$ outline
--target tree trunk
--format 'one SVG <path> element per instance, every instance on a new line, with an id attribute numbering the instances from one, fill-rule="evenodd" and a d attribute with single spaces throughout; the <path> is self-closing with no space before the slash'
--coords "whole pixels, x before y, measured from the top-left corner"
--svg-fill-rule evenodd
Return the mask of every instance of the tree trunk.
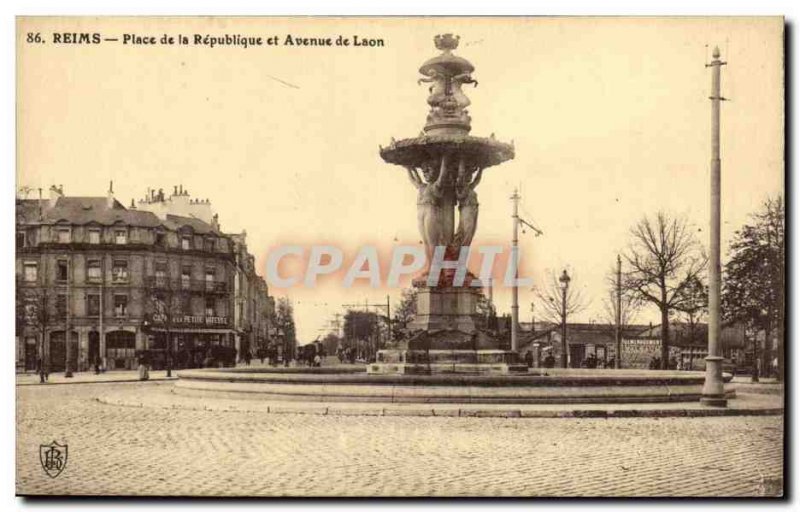
<path id="1" fill-rule="evenodd" d="M 777 330 L 777 342 L 776 346 L 777 358 L 777 373 L 776 378 L 778 382 L 783 382 L 784 376 L 784 338 L 785 334 L 784 323 L 784 314 L 783 291 L 781 293 L 779 304 Z"/>
<path id="2" fill-rule="evenodd" d="M 753 345 L 752 368 L 752 373 L 751 382 L 759 382 L 758 357 L 759 359 L 758 350 L 758 333 L 757 329 L 753 336 Z"/>
<path id="3" fill-rule="evenodd" d="M 765 326 L 765 334 L 764 347 L 761 353 L 761 367 L 760 376 L 771 377 L 771 347 L 770 349 L 772 331 L 771 320 L 768 320 Z"/>
<path id="4" fill-rule="evenodd" d="M 668 369 L 669 349 L 669 318 L 668 316 L 669 310 L 666 306 L 662 306 L 661 309 L 661 369 Z"/>
<path id="5" fill-rule="evenodd" d="M 785 328 L 784 324 L 785 320 L 785 244 L 785 233 L 783 233 L 779 247 L 778 276 L 777 332 L 777 342 L 776 346 L 777 358 L 777 377 L 778 382 L 783 382 L 784 378 L 784 344 Z"/>

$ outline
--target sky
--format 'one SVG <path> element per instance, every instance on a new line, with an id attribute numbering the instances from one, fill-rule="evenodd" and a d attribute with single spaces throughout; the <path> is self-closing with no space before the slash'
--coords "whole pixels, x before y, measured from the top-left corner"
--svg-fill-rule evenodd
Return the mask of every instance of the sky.
<path id="1" fill-rule="evenodd" d="M 462 38 L 456 54 L 471 60 L 479 86 L 464 88 L 471 101 L 472 134 L 515 142 L 516 158 L 486 171 L 479 187 L 480 213 L 476 243 L 509 243 L 512 229 L 510 196 L 517 187 L 522 195 L 521 215 L 544 231 L 543 236 L 521 235 L 522 274 L 538 282 L 566 267 L 590 304 L 574 321 L 604 321 L 605 275 L 630 242 L 629 228 L 643 216 L 662 210 L 684 217 L 696 227 L 700 243 L 707 244 L 710 142 L 710 72 L 705 66 L 716 43 L 728 64 L 722 71 L 722 145 L 722 247 L 767 197 L 784 193 L 783 21 L 779 18 L 234 18 L 140 18 L 22 19 L 17 32 L 42 32 L 49 42 L 29 45 L 18 36 L 17 183 L 37 188 L 63 183 L 67 195 L 105 195 L 110 179 L 123 205 L 143 196 L 148 187 L 169 189 L 180 183 L 196 198 L 209 198 L 226 232 L 247 231 L 248 245 L 262 271 L 269 251 L 281 244 L 332 243 L 346 250 L 345 264 L 364 243 L 386 248 L 398 243 L 417 243 L 415 192 L 401 168 L 382 162 L 377 149 L 391 140 L 417 136 L 425 123 L 427 86 L 417 84 L 419 65 L 437 53 L 433 36 L 451 31 Z M 213 47 L 189 45 L 54 45 L 52 33 L 95 32 L 122 39 L 123 35 L 236 34 L 249 36 L 382 38 L 384 47 Z M 315 288 L 270 289 L 272 294 L 292 299 L 301 344 L 327 332 L 334 314 L 345 312 L 344 304 L 396 302 L 399 289 L 345 289 L 333 279 Z M 500 313 L 509 312 L 510 290 L 497 289 L 494 298 Z M 529 319 L 533 291 L 521 289 L 521 319 Z M 656 313 L 648 309 L 637 320 L 659 322 Z"/>

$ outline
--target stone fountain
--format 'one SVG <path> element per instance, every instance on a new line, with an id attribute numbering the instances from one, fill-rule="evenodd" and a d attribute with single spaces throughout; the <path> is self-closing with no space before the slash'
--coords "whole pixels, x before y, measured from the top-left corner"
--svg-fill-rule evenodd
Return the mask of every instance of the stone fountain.
<path id="1" fill-rule="evenodd" d="M 442 261 L 457 261 L 461 250 L 470 246 L 477 228 L 479 205 L 476 189 L 486 169 L 514 158 L 514 146 L 495 140 L 494 135 L 488 138 L 471 136 L 471 120 L 467 108 L 471 103 L 461 88 L 468 85 L 477 86 L 472 63 L 452 52 L 458 47 L 460 37 L 445 33 L 434 38 L 435 46 L 443 53 L 426 61 L 418 71 L 424 76 L 417 82 L 430 84 L 427 102 L 430 107 L 423 130 L 418 137 L 392 141 L 389 147 L 380 147 L 380 155 L 385 161 L 402 167 L 417 192 L 417 224 L 430 264 L 437 252 Z M 377 374 L 486 373 L 524 372 L 528 369 L 521 364 L 516 353 L 501 349 L 499 340 L 477 326 L 477 304 L 482 291 L 479 286 L 472 286 L 475 277 L 468 273 L 463 283 L 454 282 L 455 269 L 446 269 L 429 283 L 429 269 L 412 283 L 417 289 L 417 312 L 411 327 L 412 334 L 392 347 L 378 352 L 376 363 L 368 366 L 368 372 Z"/>
<path id="2" fill-rule="evenodd" d="M 377 353 L 377 362 L 363 366 L 268 368 L 270 367 L 181 370 L 174 388 L 176 393 L 206 397 L 225 396 L 246 399 L 332 403 L 375 402 L 382 404 L 458 404 L 458 409 L 435 410 L 435 414 L 463 415 L 460 407 L 478 404 L 553 404 L 695 402 L 700 398 L 704 378 L 702 372 L 634 370 L 538 369 L 528 372 L 515 353 L 507 350 L 491 332 L 481 329 L 476 309 L 482 288 L 469 286 L 475 277 L 467 274 L 463 285 L 457 285 L 452 269 L 429 281 L 430 268 L 413 282 L 418 291 L 417 314 L 408 337 Z M 444 261 L 456 261 L 461 248 L 470 246 L 477 226 L 478 206 L 476 188 L 485 170 L 515 157 L 513 145 L 469 135 L 472 127 L 462 86 L 478 84 L 472 77 L 473 65 L 452 53 L 458 47 L 458 37 L 447 34 L 435 37 L 436 46 L 442 53 L 422 64 L 420 82 L 430 84 L 429 111 L 423 131 L 418 137 L 395 141 L 379 151 L 384 161 L 401 166 L 418 192 L 418 227 L 429 258 L 438 252 Z M 734 398 L 735 390 L 727 383 L 724 396 Z M 519 409 L 499 413 L 520 416 Z M 631 415 L 639 415 L 638 410 L 624 410 Z M 549 411 L 560 416 L 564 409 Z M 527 411 L 534 416 L 542 411 Z M 732 376 L 725 374 L 726 384 Z"/>

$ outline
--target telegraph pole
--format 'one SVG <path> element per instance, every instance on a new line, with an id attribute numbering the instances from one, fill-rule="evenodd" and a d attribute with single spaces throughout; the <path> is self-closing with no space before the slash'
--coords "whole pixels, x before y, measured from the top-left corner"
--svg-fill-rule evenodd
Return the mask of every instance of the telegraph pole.
<path id="1" fill-rule="evenodd" d="M 620 255 L 618 255 L 617 260 L 616 291 L 616 320 L 615 335 L 615 368 L 618 369 L 622 368 L 621 361 L 622 315 L 621 309 L 622 305 L 622 301 L 621 266 L 622 264 Z"/>
<path id="2" fill-rule="evenodd" d="M 712 89 L 710 99 L 712 103 L 712 116 L 710 202 L 710 248 L 709 271 L 709 311 L 708 334 L 708 355 L 706 359 L 706 367 L 705 380 L 700 401 L 702 405 L 723 407 L 727 407 L 722 377 L 722 358 L 720 354 L 720 303 L 721 281 L 720 240 L 721 195 L 720 184 L 721 169 L 720 146 L 720 102 L 726 100 L 720 94 L 720 68 L 727 63 L 721 61 L 719 48 L 715 47 L 712 55 L 713 61 L 705 67 L 712 67 Z"/>
<path id="3" fill-rule="evenodd" d="M 516 188 L 511 198 L 513 202 L 513 227 L 512 250 L 511 256 L 513 259 L 512 263 L 514 266 L 514 283 L 512 283 L 511 327 L 511 352 L 518 352 L 518 325 L 519 315 L 518 292 L 517 282 L 519 261 L 518 252 L 518 236 L 519 226 L 518 205 L 520 197 Z"/>

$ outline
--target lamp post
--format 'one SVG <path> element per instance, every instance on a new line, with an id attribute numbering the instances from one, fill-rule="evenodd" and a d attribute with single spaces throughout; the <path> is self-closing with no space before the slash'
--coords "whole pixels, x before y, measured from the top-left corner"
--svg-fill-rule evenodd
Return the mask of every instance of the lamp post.
<path id="1" fill-rule="evenodd" d="M 569 286 L 571 279 L 565 269 L 559 279 L 562 295 L 561 319 L 562 321 L 562 347 L 561 364 L 562 368 L 568 368 L 568 346 L 566 334 L 566 322 L 567 318 L 566 299 Z"/>

